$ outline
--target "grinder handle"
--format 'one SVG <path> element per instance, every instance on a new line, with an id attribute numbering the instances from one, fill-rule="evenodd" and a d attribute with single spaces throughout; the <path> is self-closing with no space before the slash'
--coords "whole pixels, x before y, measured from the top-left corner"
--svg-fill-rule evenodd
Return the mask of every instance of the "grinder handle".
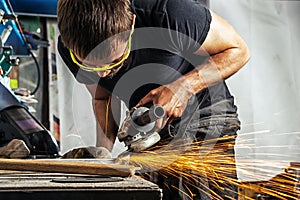
<path id="1" fill-rule="evenodd" d="M 158 119 L 163 118 L 165 115 L 165 111 L 162 106 L 157 105 L 153 105 L 150 109 L 146 111 L 139 116 L 134 119 L 133 118 L 134 123 L 138 125 L 139 126 L 143 126 L 155 121 Z"/>

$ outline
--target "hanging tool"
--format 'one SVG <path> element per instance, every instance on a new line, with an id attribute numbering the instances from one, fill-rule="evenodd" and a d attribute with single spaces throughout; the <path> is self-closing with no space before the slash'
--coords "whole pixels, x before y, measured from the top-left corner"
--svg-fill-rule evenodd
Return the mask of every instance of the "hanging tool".
<path id="1" fill-rule="evenodd" d="M 5 28 L 4 28 L 0 36 L 0 75 L 3 76 L 3 77 L 8 75 L 12 68 L 12 66 L 16 66 L 20 64 L 19 63 L 20 59 L 17 57 L 13 55 L 13 50 L 12 46 L 5 46 L 5 44 L 11 33 L 13 28 L 9 25 Z M 6 21 L 6 19 L 4 19 L 4 11 L 0 9 L 0 24 L 4 25 Z"/>

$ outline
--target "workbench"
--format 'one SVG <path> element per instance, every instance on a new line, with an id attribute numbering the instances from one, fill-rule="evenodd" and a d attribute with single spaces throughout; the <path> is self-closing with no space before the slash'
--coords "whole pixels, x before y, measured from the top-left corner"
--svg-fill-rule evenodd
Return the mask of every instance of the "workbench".
<path id="1" fill-rule="evenodd" d="M 54 200 L 95 200 L 121 200 L 162 200 L 162 190 L 156 185 L 137 176 L 127 177 L 107 177 L 98 175 L 51 173 L 28 172 L 0 170 L 0 200 Z"/>

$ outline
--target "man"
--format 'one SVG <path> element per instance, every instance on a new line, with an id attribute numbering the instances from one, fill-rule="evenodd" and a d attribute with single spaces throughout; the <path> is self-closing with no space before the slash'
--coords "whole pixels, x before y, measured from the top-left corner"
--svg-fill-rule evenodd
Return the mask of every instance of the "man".
<path id="1" fill-rule="evenodd" d="M 97 146 L 105 147 L 111 151 L 114 144 L 118 127 L 114 119 L 113 112 L 116 108 L 111 105 L 111 95 L 115 96 L 126 104 L 129 109 L 150 103 L 162 106 L 166 113 L 165 118 L 156 123 L 158 130 L 173 127 L 176 131 L 172 134 L 189 139 L 184 141 L 195 141 L 211 139 L 225 136 L 236 136 L 236 132 L 239 128 L 239 123 L 233 99 L 224 81 L 239 70 L 249 60 L 249 51 L 244 41 L 228 23 L 216 14 L 192 0 L 61 0 L 58 3 L 58 26 L 61 34 L 58 45 L 59 52 L 67 66 L 78 81 L 85 84 L 92 95 L 95 114 L 98 121 Z M 171 188 L 172 180 L 166 186 L 160 185 L 164 190 L 164 199 L 183 199 L 182 194 L 175 194 Z M 224 189 L 216 192 L 223 198 L 236 198 L 235 186 L 228 186 L 232 189 L 228 195 Z M 195 191 L 195 198 L 211 198 L 207 188 L 200 192 Z M 233 149 L 228 149 L 229 154 L 233 154 Z M 179 189 L 179 181 L 175 183 Z M 233 138 L 230 144 L 234 144 Z"/>

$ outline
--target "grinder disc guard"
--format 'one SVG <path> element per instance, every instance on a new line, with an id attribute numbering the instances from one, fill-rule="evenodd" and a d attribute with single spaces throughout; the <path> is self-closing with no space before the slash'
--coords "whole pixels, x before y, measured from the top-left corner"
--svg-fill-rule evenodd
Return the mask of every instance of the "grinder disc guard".
<path id="1" fill-rule="evenodd" d="M 142 139 L 139 140 L 132 143 L 131 142 L 130 149 L 135 152 L 140 152 L 147 149 L 148 148 L 152 147 L 155 144 L 160 141 L 160 136 L 157 132 L 153 132 L 153 133 L 148 135 Z"/>

